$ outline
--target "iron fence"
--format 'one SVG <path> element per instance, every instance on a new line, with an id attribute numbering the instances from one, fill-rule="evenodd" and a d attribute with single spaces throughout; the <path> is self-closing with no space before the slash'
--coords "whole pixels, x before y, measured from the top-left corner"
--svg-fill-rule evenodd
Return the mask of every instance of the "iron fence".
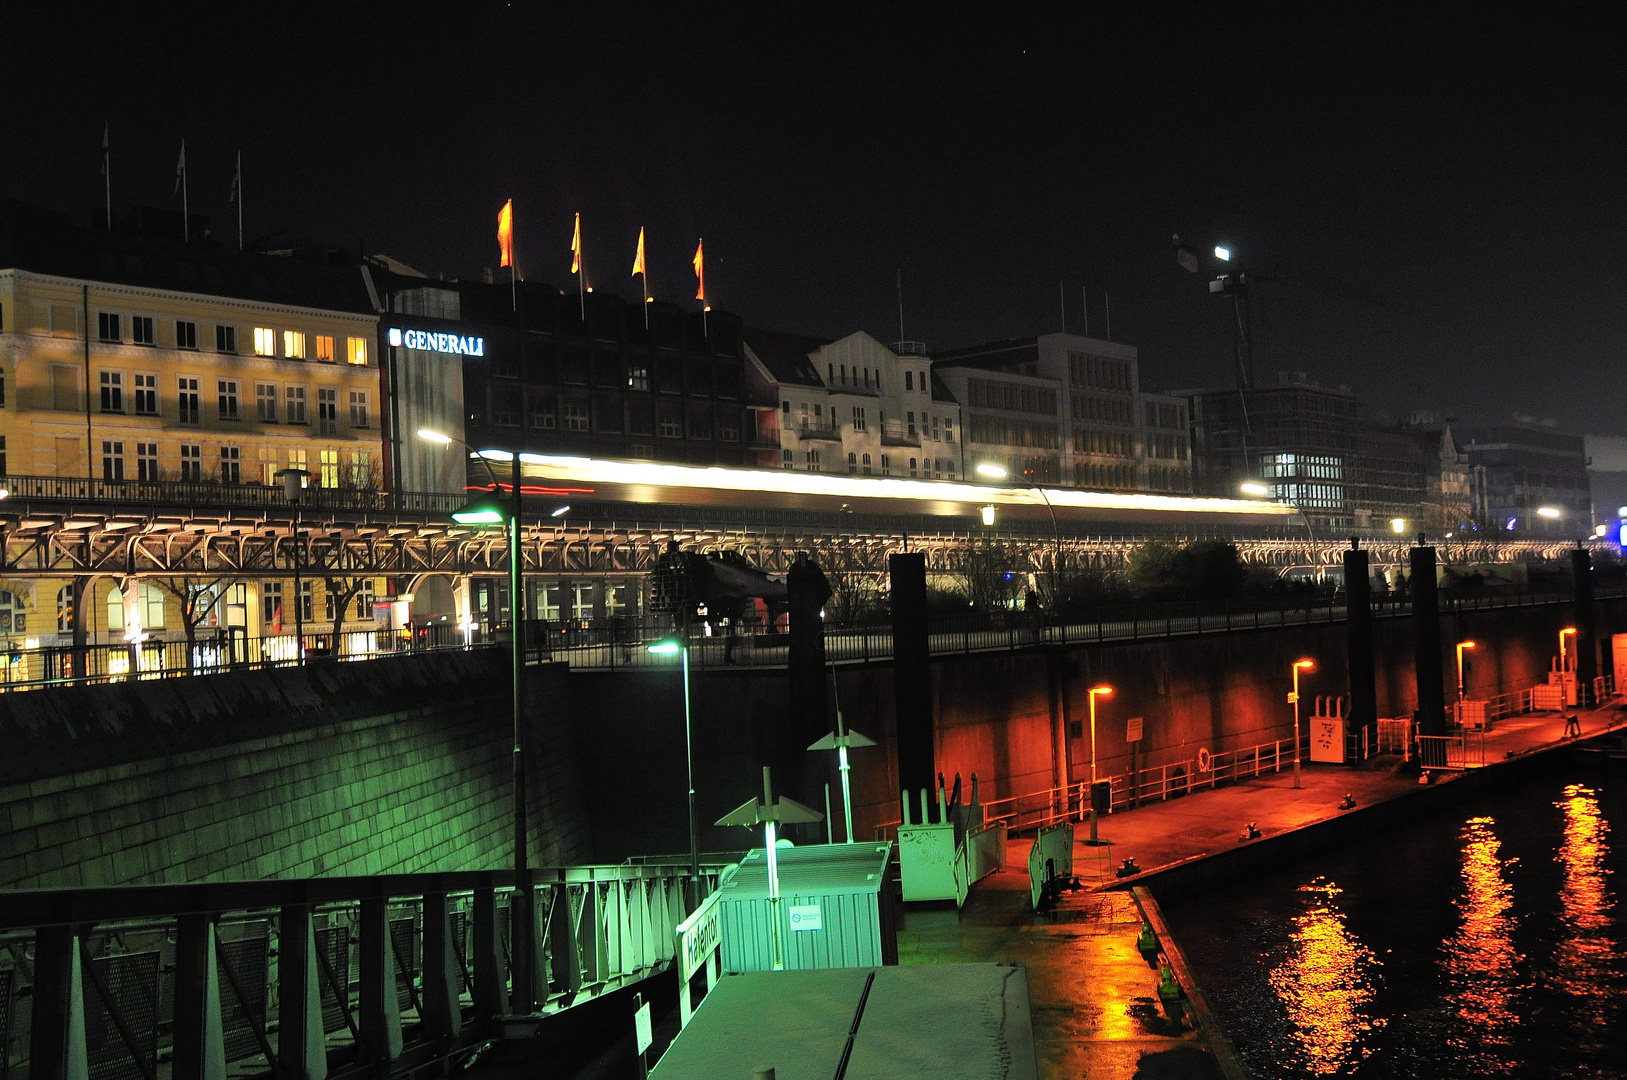
<path id="1" fill-rule="evenodd" d="M 166 1075 L 215 1075 L 207 1059 L 234 1075 L 265 1073 L 314 1080 L 318 1061 L 365 1075 L 396 1075 L 430 1065 L 517 1022 L 583 1003 L 666 970 L 675 961 L 675 927 L 684 919 L 688 866 L 626 865 L 535 869 L 522 892 L 512 872 L 476 872 L 0 893 L 0 1074 L 67 1077 L 66 1064 L 82 1051 L 91 1080 L 157 1080 Z M 535 925 L 536 956 L 528 985 L 510 950 L 513 925 Z M 702 893 L 715 889 L 719 866 L 702 866 Z"/>

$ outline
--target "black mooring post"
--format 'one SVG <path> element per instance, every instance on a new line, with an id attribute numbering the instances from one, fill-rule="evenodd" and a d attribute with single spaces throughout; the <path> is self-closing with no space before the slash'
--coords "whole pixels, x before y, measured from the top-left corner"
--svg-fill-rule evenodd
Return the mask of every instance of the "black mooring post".
<path id="1" fill-rule="evenodd" d="M 1574 590 L 1573 624 L 1576 628 L 1575 644 L 1576 654 L 1575 670 L 1577 685 L 1577 698 L 1579 706 L 1588 707 L 1597 704 L 1593 693 L 1594 681 L 1598 673 L 1596 640 L 1594 619 L 1591 556 L 1587 549 L 1579 548 L 1570 552 Z"/>
<path id="2" fill-rule="evenodd" d="M 773 751 L 776 758 L 784 754 L 782 774 L 793 798 L 815 806 L 829 771 L 824 755 L 808 755 L 804 749 L 827 733 L 833 725 L 826 706 L 830 695 L 827 687 L 826 648 L 822 608 L 833 593 L 823 572 L 815 562 L 801 554 L 787 573 L 788 609 L 788 672 L 787 695 L 788 739 Z"/>
<path id="3" fill-rule="evenodd" d="M 1444 691 L 1435 548 L 1418 545 L 1410 550 L 1410 585 L 1413 614 L 1415 673 L 1417 692 L 1417 735 L 1422 736 L 1442 736 L 1446 734 Z"/>
<path id="4" fill-rule="evenodd" d="M 1376 723 L 1376 681 L 1373 639 L 1369 553 L 1360 549 L 1356 538 L 1351 538 L 1351 547 L 1343 555 L 1347 618 L 1346 625 L 1347 663 L 1350 692 L 1350 728 L 1358 732 Z"/>
<path id="5" fill-rule="evenodd" d="M 919 791 L 934 789 L 936 773 L 932 701 L 926 605 L 926 570 L 924 553 L 908 553 L 889 556 L 890 588 L 894 645 L 894 689 L 899 787 L 916 797 Z"/>

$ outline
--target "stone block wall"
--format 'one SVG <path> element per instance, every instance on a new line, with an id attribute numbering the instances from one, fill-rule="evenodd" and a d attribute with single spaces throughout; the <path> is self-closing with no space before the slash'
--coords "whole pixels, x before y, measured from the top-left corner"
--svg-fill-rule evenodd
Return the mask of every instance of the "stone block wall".
<path id="1" fill-rule="evenodd" d="M 506 691 L 508 673 L 491 671 L 493 655 L 467 654 L 464 663 L 415 665 L 416 658 L 338 665 L 316 674 L 333 704 L 274 716 L 209 717 L 197 734 L 198 747 L 142 757 L 134 740 L 123 746 L 131 759 L 0 784 L 0 887 L 36 888 L 501 868 L 512 864 L 511 724 Z M 532 710 L 529 804 L 532 865 L 559 865 L 590 861 L 574 752 L 555 710 Z M 141 694 L 155 683 L 7 695 L 11 698 L 75 697 L 70 708 L 116 710 L 136 700 L 132 714 L 143 713 Z M 309 688 L 308 669 L 225 676 L 258 682 L 237 701 L 287 702 L 290 682 Z M 560 671 L 532 671 L 533 701 L 558 694 Z M 432 693 L 433 704 L 405 704 L 447 677 L 456 693 Z M 185 741 L 179 729 L 199 717 L 177 712 L 169 745 Z M 395 693 L 374 685 L 382 668 Z M 231 740 L 232 729 L 267 732 Z M 345 719 L 324 722 L 324 714 L 349 712 Z M 115 753 L 104 739 L 98 757 Z"/>

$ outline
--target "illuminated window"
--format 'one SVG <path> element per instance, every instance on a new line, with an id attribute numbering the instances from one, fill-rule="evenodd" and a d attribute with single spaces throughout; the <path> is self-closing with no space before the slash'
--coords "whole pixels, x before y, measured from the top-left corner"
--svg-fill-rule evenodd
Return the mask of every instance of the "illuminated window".
<path id="1" fill-rule="evenodd" d="M 329 335 L 316 335 L 315 342 L 316 360 L 322 362 L 334 362 L 334 338 Z"/>
<path id="2" fill-rule="evenodd" d="M 303 332 L 295 331 L 284 331 L 283 337 L 284 343 L 284 357 L 296 359 L 304 359 L 306 355 L 306 336 Z"/>
<path id="3" fill-rule="evenodd" d="M 339 484 L 339 462 L 337 450 L 320 450 L 320 487 L 329 489 L 337 488 Z"/>
<path id="4" fill-rule="evenodd" d="M 370 490 L 376 487 L 372 469 L 371 456 L 369 452 L 364 450 L 351 450 L 350 455 L 350 486 L 357 489 Z"/>
<path id="5" fill-rule="evenodd" d="M 367 340 L 362 337 L 348 337 L 347 342 L 347 358 L 349 363 L 353 365 L 364 366 L 368 363 L 368 357 Z"/>
<path id="6" fill-rule="evenodd" d="M 148 582 L 140 582 L 137 594 L 138 612 L 143 629 L 164 629 L 164 594 L 160 588 Z M 123 592 L 115 585 L 108 593 L 106 603 L 107 626 L 109 630 L 121 630 L 125 628 L 124 617 Z"/>
<path id="7" fill-rule="evenodd" d="M 254 351 L 257 356 L 275 356 L 275 333 L 272 329 L 257 327 L 254 331 Z"/>

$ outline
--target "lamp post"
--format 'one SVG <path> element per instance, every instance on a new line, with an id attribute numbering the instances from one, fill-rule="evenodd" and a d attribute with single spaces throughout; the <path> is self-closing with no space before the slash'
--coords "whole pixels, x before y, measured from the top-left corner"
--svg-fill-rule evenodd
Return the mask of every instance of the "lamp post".
<path id="1" fill-rule="evenodd" d="M 693 767 L 692 721 L 689 667 L 689 648 L 686 634 L 647 645 L 647 652 L 656 655 L 678 654 L 681 658 L 688 793 L 688 818 L 691 876 L 687 895 L 688 913 L 693 913 L 698 907 L 700 899 L 699 894 L 698 836 L 696 812 L 696 796 Z"/>
<path id="2" fill-rule="evenodd" d="M 1467 650 L 1472 650 L 1476 648 L 1476 642 L 1472 640 L 1465 640 L 1458 643 L 1456 647 L 1457 678 L 1459 697 L 1461 703 L 1465 698 L 1464 658 L 1463 654 Z"/>
<path id="3" fill-rule="evenodd" d="M 293 526 L 293 562 L 294 570 L 293 589 L 296 629 L 296 662 L 302 665 L 304 660 L 303 641 L 303 631 L 304 617 L 301 588 L 301 552 L 300 547 L 301 511 L 300 499 L 309 473 L 302 469 L 286 469 L 274 473 L 274 479 L 281 479 L 284 486 L 285 497 L 294 507 L 295 512 Z"/>
<path id="4" fill-rule="evenodd" d="M 1091 747 L 1090 770 L 1090 834 L 1089 843 L 1093 845 L 1098 844 L 1098 815 L 1096 810 L 1094 793 L 1097 780 L 1096 723 L 1096 700 L 1098 696 L 1107 697 L 1114 695 L 1114 687 L 1104 684 L 1088 689 Z"/>
<path id="5" fill-rule="evenodd" d="M 520 539 L 522 500 L 521 467 L 519 452 L 511 453 L 511 497 L 505 504 L 500 485 L 484 452 L 476 452 L 492 480 L 492 492 L 451 513 L 453 520 L 462 525 L 488 526 L 506 525 L 509 574 L 511 630 L 512 766 L 514 808 L 513 849 L 518 918 L 511 939 L 512 988 L 510 1009 L 516 1013 L 529 1013 L 533 1007 L 532 947 L 534 938 L 534 907 L 528 865 L 527 781 L 525 761 L 525 728 L 523 720 L 523 584 Z M 466 442 L 429 429 L 419 429 L 418 435 L 427 441 L 444 445 L 456 442 L 473 452 Z"/>
<path id="6" fill-rule="evenodd" d="M 1039 485 L 1031 483 L 1027 487 L 1040 495 L 1049 513 L 1053 528 L 1053 589 L 1052 602 L 1055 603 L 1060 595 L 1062 584 L 1061 565 L 1062 547 L 1058 521 L 1054 508 L 1045 492 Z M 1009 474 L 1005 467 L 993 462 L 981 462 L 974 468 L 977 474 L 986 478 L 999 480 L 1008 478 Z M 993 525 L 993 506 L 984 508 L 984 524 Z"/>
<path id="7" fill-rule="evenodd" d="M 1294 733 L 1294 775 L 1293 786 L 1296 790 L 1301 787 L 1300 772 L 1301 742 L 1300 738 L 1299 679 L 1301 669 L 1308 671 L 1314 670 L 1314 661 L 1302 658 L 1294 663 L 1292 669 L 1293 688 L 1288 698 L 1294 713 L 1293 729 Z"/>

